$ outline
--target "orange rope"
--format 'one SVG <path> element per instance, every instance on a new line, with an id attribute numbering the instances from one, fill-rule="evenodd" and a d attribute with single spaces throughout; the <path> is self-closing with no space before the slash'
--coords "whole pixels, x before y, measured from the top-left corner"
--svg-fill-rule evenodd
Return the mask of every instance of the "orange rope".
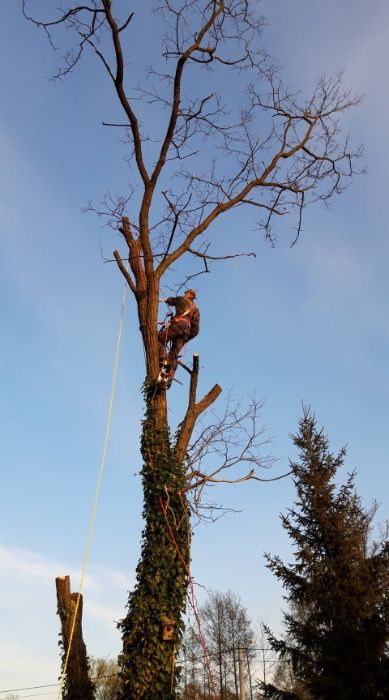
<path id="1" fill-rule="evenodd" d="M 176 540 L 174 533 L 167 516 L 167 506 L 169 505 L 164 503 L 161 495 L 159 495 L 159 501 L 166 522 L 170 537 L 180 560 L 183 566 L 188 579 L 191 592 L 191 597 L 188 596 L 197 624 L 199 638 L 204 655 L 204 659 L 210 684 L 215 699 L 216 695 L 216 691 L 210 665 L 209 656 L 204 636 L 202 631 L 201 622 L 198 611 L 193 578 L 188 564 L 185 560 Z"/>
<path id="2" fill-rule="evenodd" d="M 171 540 L 174 546 L 188 578 L 191 592 L 191 597 L 188 596 L 189 601 L 191 606 L 197 623 L 199 640 L 203 651 L 205 664 L 209 681 L 214 698 L 216 700 L 216 690 L 211 670 L 209 656 L 204 636 L 202 631 L 201 622 L 197 607 L 197 602 L 195 593 L 193 577 L 192 577 L 189 564 L 185 560 L 176 540 L 174 533 L 167 516 L 167 512 L 169 497 L 166 487 L 165 488 L 168 499 L 167 503 L 165 504 L 160 493 L 158 497 L 160 505 L 167 527 Z M 149 460 L 155 482 L 156 482 L 155 469 L 152 457 L 149 450 Z M 189 527 L 188 530 L 188 552 L 189 550 Z M 180 493 L 180 497 L 182 503 L 182 494 Z"/>

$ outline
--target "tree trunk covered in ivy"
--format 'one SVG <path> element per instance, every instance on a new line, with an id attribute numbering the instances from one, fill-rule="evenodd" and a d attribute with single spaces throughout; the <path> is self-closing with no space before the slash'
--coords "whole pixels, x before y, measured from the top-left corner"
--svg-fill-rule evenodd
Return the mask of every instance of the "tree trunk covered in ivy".
<path id="1" fill-rule="evenodd" d="M 123 651 L 120 658 L 123 700 L 168 700 L 173 697 L 176 680 L 175 660 L 183 630 L 183 618 L 189 574 L 190 550 L 190 514 L 186 491 L 185 456 L 196 420 L 216 399 L 222 390 L 217 384 L 197 403 L 196 395 L 199 367 L 198 356 L 194 356 L 187 411 L 174 439 L 170 435 L 167 414 L 166 391 L 156 384 L 159 371 L 159 359 L 157 325 L 159 302 L 159 278 L 146 254 L 149 231 L 145 222 L 139 238 L 134 238 L 127 218 L 123 217 L 121 230 L 129 247 L 129 263 L 136 285 L 130 279 L 116 250 L 114 255 L 136 298 L 139 322 L 145 355 L 146 370 L 145 391 L 146 412 L 142 428 L 141 451 L 143 460 L 142 475 L 144 502 L 143 514 L 145 525 L 142 535 L 141 557 L 137 567 L 137 581 L 135 589 L 129 594 L 128 613 L 120 624 L 123 640 Z M 172 640 L 163 640 L 163 624 L 169 619 L 176 628 Z"/>
<path id="2" fill-rule="evenodd" d="M 123 635 L 123 652 L 121 656 L 123 690 L 122 699 L 167 700 L 174 697 L 173 689 L 176 683 L 175 657 L 183 631 L 182 617 L 185 607 L 190 555 L 190 533 L 189 512 L 184 489 L 185 482 L 183 466 L 175 457 L 167 427 L 158 423 L 153 410 L 153 400 L 149 397 L 143 427 L 142 441 L 144 502 L 143 514 L 145 521 L 141 558 L 137 568 L 137 583 L 134 591 L 130 593 L 127 615 L 120 625 Z M 169 620 L 175 628 L 172 640 L 163 640 L 164 625 Z"/>

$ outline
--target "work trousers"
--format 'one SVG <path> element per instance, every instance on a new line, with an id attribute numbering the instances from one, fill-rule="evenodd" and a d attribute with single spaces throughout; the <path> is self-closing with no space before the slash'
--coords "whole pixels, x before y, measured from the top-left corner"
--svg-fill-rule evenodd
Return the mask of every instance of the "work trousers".
<path id="1" fill-rule="evenodd" d="M 173 319 L 168 325 L 160 330 L 158 334 L 159 352 L 159 356 L 160 362 L 167 360 L 171 372 L 174 373 L 177 367 L 179 354 L 182 349 L 188 340 L 191 322 L 189 318 L 184 317 L 177 320 Z M 170 348 L 167 352 L 167 345 L 170 341 Z"/>

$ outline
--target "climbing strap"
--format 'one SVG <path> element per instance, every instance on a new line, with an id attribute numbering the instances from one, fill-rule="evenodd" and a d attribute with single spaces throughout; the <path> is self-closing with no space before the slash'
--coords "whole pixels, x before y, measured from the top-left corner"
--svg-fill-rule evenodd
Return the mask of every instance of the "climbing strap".
<path id="1" fill-rule="evenodd" d="M 189 310 L 177 316 L 173 317 L 172 321 L 175 322 L 179 321 L 183 319 L 187 319 L 190 321 L 191 319 L 189 315 L 192 312 Z"/>
<path id="2" fill-rule="evenodd" d="M 117 373 L 119 361 L 124 312 L 127 289 L 127 283 L 125 283 L 123 289 L 121 303 L 121 308 L 117 336 L 115 353 L 110 396 L 108 404 L 104 439 L 101 459 L 96 482 L 95 492 L 90 521 L 79 587 L 73 619 L 69 637 L 69 641 L 61 674 L 57 700 L 61 700 L 63 687 L 72 645 L 77 617 L 85 578 L 87 565 L 89 558 L 94 531 L 96 515 L 102 480 L 106 458 L 110 433 L 112 412 L 114 398 L 116 386 Z"/>

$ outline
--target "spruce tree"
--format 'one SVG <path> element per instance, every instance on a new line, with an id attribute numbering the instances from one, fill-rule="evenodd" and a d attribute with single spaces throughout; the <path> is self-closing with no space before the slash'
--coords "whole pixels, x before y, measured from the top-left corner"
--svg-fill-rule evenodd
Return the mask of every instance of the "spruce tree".
<path id="1" fill-rule="evenodd" d="M 355 474 L 349 475 L 344 485 L 337 487 L 335 477 L 345 458 L 344 448 L 335 456 L 330 453 L 328 439 L 316 426 L 316 420 L 308 410 L 304 410 L 297 435 L 292 439 L 299 452 L 299 461 L 290 463 L 297 495 L 294 507 L 281 516 L 282 524 L 293 542 L 294 562 L 285 565 L 278 556 L 266 555 L 267 565 L 284 586 L 289 609 L 284 615 L 285 639 L 276 639 L 268 629 L 269 642 L 284 662 L 291 664 L 295 680 L 306 689 L 313 700 L 376 700 L 389 697 L 389 663 L 388 652 L 389 630 L 389 542 L 386 538 L 378 544 L 370 544 L 370 531 L 374 510 L 369 511 L 364 508 L 355 490 Z M 265 697 L 274 699 L 299 698 L 299 693 L 282 691 L 270 683 L 264 686 Z"/>

